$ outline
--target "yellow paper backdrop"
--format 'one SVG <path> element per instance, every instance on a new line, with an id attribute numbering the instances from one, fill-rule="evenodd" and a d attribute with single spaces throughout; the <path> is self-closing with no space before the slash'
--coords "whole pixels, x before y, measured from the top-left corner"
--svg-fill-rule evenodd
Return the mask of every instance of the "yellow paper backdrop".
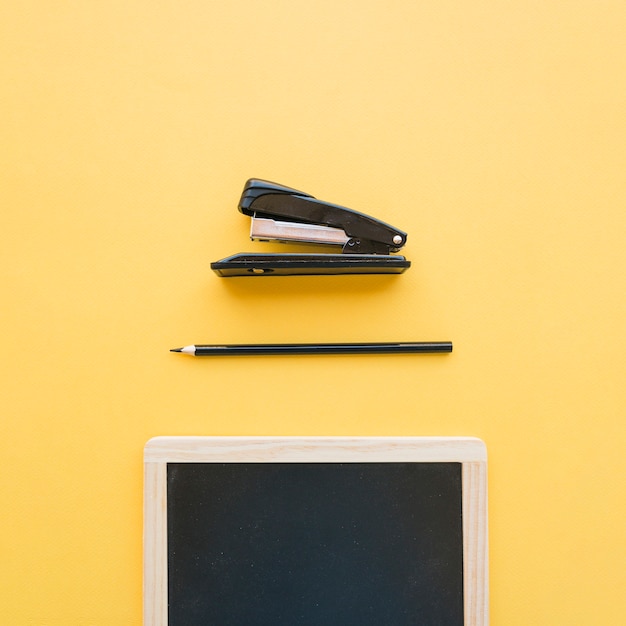
<path id="1" fill-rule="evenodd" d="M 626 621 L 625 579 L 626 241 L 626 7 L 622 0 L 429 2 L 409 0 L 230 2 L 115 0 L 104 2 L 24 0 L 0 7 L 0 219 L 1 323 L 0 622 L 14 626 L 132 626 L 141 624 L 142 554 L 142 446 L 154 435 L 465 435 L 483 437 L 489 450 L 491 606 L 494 626 L 622 624 Z M 404 252 L 414 265 L 403 276 L 219 279 L 208 264 L 235 252 L 292 249 L 248 241 L 248 220 L 235 209 L 246 178 L 264 177 L 379 217 L 410 233 Z M 452 355 L 196 359 L 167 351 L 187 343 L 449 340 L 456 346 Z"/>

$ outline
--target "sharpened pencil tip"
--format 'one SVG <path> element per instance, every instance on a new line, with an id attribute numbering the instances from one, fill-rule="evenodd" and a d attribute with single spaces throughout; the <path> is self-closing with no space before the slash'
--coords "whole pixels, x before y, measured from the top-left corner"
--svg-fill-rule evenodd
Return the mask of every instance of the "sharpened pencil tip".
<path id="1" fill-rule="evenodd" d="M 171 352 L 181 352 L 182 350 L 182 348 L 178 348 L 174 349 L 170 349 Z"/>

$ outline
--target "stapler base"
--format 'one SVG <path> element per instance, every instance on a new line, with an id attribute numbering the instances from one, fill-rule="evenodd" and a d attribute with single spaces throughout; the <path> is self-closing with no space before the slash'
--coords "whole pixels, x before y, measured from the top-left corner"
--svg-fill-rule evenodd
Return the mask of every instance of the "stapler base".
<path id="1" fill-rule="evenodd" d="M 222 277 L 245 276 L 313 275 L 370 274 L 398 274 L 404 272 L 412 264 L 405 257 L 397 255 L 353 254 L 272 254 L 240 253 L 212 263 L 210 268 Z"/>

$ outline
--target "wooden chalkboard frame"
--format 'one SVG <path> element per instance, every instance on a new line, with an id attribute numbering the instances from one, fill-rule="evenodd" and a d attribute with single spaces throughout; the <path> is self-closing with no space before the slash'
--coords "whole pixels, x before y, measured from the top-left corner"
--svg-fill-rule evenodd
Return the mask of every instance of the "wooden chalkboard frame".
<path id="1" fill-rule="evenodd" d="M 168 626 L 167 485 L 167 463 L 249 463 L 270 462 L 277 463 L 424 462 L 459 462 L 462 467 L 462 497 L 464 618 L 465 626 L 489 626 L 488 590 L 487 485 L 487 459 L 485 444 L 477 438 L 447 437 L 217 437 L 157 437 L 148 441 L 144 450 L 144 626 Z"/>

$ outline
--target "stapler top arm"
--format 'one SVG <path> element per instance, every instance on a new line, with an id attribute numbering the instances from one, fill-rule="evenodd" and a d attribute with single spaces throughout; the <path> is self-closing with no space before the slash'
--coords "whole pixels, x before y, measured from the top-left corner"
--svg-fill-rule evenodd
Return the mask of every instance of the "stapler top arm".
<path id="1" fill-rule="evenodd" d="M 282 185 L 258 179 L 249 179 L 246 184 L 239 203 L 239 210 L 252 218 L 251 238 L 255 239 L 309 242 L 342 245 L 342 252 L 349 254 L 377 254 L 388 255 L 391 251 L 396 252 L 406 243 L 407 237 L 406 233 L 373 217 L 341 206 L 318 200 L 308 194 Z"/>

